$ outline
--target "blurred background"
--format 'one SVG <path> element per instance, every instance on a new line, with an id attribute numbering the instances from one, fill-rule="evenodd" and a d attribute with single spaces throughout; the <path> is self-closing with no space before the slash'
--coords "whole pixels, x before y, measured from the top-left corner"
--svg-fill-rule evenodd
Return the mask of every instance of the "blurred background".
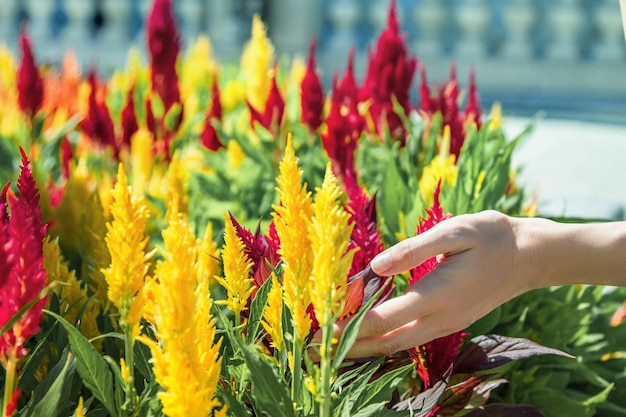
<path id="1" fill-rule="evenodd" d="M 519 133 L 530 117 L 542 111 L 545 116 L 515 158 L 523 168 L 520 177 L 537 195 L 540 210 L 553 214 L 578 215 L 623 218 L 626 205 L 626 113 L 626 50 L 618 0 L 397 0 L 398 16 L 410 50 L 426 68 L 428 79 L 436 83 L 448 78 L 451 62 L 455 61 L 461 88 L 467 86 L 470 68 L 474 67 L 482 106 L 487 110 L 495 100 L 501 103 L 512 135 Z M 361 80 L 368 50 L 386 24 L 390 0 L 174 0 L 174 5 L 184 46 L 202 32 L 209 35 L 214 53 L 222 64 L 238 61 L 244 43 L 249 39 L 252 16 L 259 13 L 280 57 L 305 56 L 311 36 L 318 38 L 318 65 L 327 89 L 334 71 L 343 71 L 351 46 L 356 48 L 356 75 Z M 73 50 L 85 69 L 95 63 L 102 73 L 125 65 L 128 48 L 135 45 L 145 54 L 144 20 L 152 0 L 3 0 L 0 9 L 0 40 L 19 57 L 17 38 L 21 24 L 26 21 L 38 62 L 59 64 L 66 50 Z M 413 90 L 417 96 L 418 77 L 416 73 Z"/>

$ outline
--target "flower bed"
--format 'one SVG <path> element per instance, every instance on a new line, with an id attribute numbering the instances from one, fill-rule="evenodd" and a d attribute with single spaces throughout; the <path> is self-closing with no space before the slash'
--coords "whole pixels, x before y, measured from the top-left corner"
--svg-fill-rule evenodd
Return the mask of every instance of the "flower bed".
<path id="1" fill-rule="evenodd" d="M 471 74 L 464 107 L 454 67 L 448 80 L 434 87 L 427 84 L 424 69 L 406 50 L 392 1 L 387 26 L 372 49 L 364 81 L 356 82 L 350 54 L 345 75 L 335 75 L 330 92 L 325 92 L 315 65 L 315 42 L 310 45 L 308 63 L 278 64 L 262 23 L 257 17 L 238 67 L 220 66 L 211 56 L 209 40 L 201 38 L 182 54 L 169 0 L 155 0 L 148 18 L 149 66 L 131 52 L 127 66 L 104 79 L 93 67 L 85 77 L 70 54 L 59 69 L 36 65 L 26 32 L 22 34 L 20 64 L 0 49 L 0 182 L 5 185 L 0 200 L 0 349 L 5 415 L 34 416 L 224 416 L 542 415 L 558 415 L 566 405 L 572 415 L 592 415 L 597 411 L 625 413 L 624 355 L 617 349 L 626 339 L 608 320 L 625 293 L 619 290 L 602 297 L 602 289 L 584 286 L 539 290 L 511 301 L 465 331 L 378 359 L 351 361 L 345 358 L 366 310 L 405 289 L 438 265 L 434 258 L 406 274 L 386 279 L 366 268 L 374 256 L 401 239 L 423 231 L 453 215 L 493 208 L 514 215 L 533 215 L 522 190 L 516 184 L 510 158 L 523 134 L 511 140 L 503 135 L 499 108 L 484 116 Z M 334 322 L 353 318 L 338 341 L 333 334 Z M 410 100 L 413 79 L 420 73 L 419 106 Z"/>

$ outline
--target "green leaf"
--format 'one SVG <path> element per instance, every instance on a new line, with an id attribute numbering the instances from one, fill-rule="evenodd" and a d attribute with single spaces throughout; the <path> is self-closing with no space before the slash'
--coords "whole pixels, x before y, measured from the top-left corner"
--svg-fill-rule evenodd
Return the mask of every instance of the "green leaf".
<path id="1" fill-rule="evenodd" d="M 294 416 L 294 412 L 292 402 L 290 398 L 289 389 L 284 379 L 279 373 L 275 366 L 264 357 L 258 350 L 254 350 L 247 346 L 241 346 L 241 350 L 243 354 L 250 373 L 250 378 L 252 382 L 252 395 L 254 404 L 264 413 L 268 416 L 276 416 L 287 417 Z"/>
<path id="2" fill-rule="evenodd" d="M 223 404 L 227 405 L 229 415 L 239 417 L 245 417 L 251 415 L 250 410 L 240 401 L 236 398 L 229 392 L 222 387 L 222 386 L 218 384 L 218 396 L 222 401 Z"/>
<path id="3" fill-rule="evenodd" d="M 369 364 L 367 368 L 360 374 L 358 378 L 353 381 L 343 389 L 334 402 L 335 414 L 337 417 L 344 416 L 349 416 L 353 415 L 355 411 L 367 405 L 359 402 L 361 395 L 365 389 L 368 382 L 374 374 L 380 367 L 384 360 L 384 358 L 380 358 L 377 360 Z"/>
<path id="4" fill-rule="evenodd" d="M 365 387 L 365 389 L 358 402 L 363 405 L 370 403 L 386 403 L 390 401 L 392 392 L 398 385 L 414 367 L 414 363 L 410 363 L 402 367 L 398 368 L 391 371 L 387 372 L 377 379 Z"/>
<path id="5" fill-rule="evenodd" d="M 112 417 L 116 417 L 118 414 L 114 404 L 113 389 L 113 379 L 109 367 L 104 359 L 82 334 L 73 326 L 57 314 L 47 310 L 43 311 L 54 318 L 64 327 L 68 335 L 72 351 L 75 355 L 76 367 L 77 372 L 81 377 L 85 385 L 104 406 Z"/>
<path id="6" fill-rule="evenodd" d="M 343 333 L 340 338 L 333 358 L 332 365 L 333 373 L 335 374 L 345 358 L 348 352 L 353 345 L 357 338 L 359 327 L 364 318 L 365 314 L 369 311 L 385 289 L 384 285 L 377 291 L 375 295 L 366 302 L 361 308 L 358 313 L 353 316 L 345 328 Z"/>
<path id="7" fill-rule="evenodd" d="M 263 315 L 264 309 L 267 303 L 268 294 L 272 287 L 272 279 L 267 279 L 259 289 L 251 303 L 250 312 L 247 331 L 248 331 L 247 337 L 248 343 L 253 343 L 257 337 L 261 323 L 260 321 Z M 262 262 L 266 260 L 263 258 Z"/>
<path id="8" fill-rule="evenodd" d="M 55 417 L 63 415 L 67 412 L 68 404 L 70 397 L 71 391 L 68 386 L 73 378 L 75 370 L 74 362 L 69 353 L 62 364 L 62 367 L 58 373 L 56 369 L 62 363 L 56 364 L 52 371 L 50 376 L 57 375 L 52 383 L 44 389 L 41 390 L 37 389 L 33 397 L 36 402 L 32 410 L 28 415 L 39 417 Z M 45 392 L 44 396 L 39 398 L 39 393 Z M 45 384 L 47 378 L 41 383 Z"/>

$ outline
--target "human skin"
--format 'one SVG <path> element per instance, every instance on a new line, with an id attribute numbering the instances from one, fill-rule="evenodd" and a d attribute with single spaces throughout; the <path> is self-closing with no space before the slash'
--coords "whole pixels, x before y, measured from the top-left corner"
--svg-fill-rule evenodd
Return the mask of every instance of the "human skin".
<path id="1" fill-rule="evenodd" d="M 589 223 L 579 224 L 560 223 L 540 218 L 514 218 L 495 211 L 457 216 L 439 223 L 426 232 L 400 242 L 379 255 L 371 263 L 374 272 L 385 277 L 407 271 L 434 256 L 438 256 L 440 262 L 436 269 L 423 277 L 409 288 L 407 293 L 384 302 L 367 313 L 360 327 L 358 338 L 348 356 L 353 358 L 389 355 L 464 329 L 503 303 L 520 294 L 536 288 L 580 283 L 606 285 L 626 286 L 626 222 Z M 348 320 L 336 323 L 336 334 L 341 333 Z"/>

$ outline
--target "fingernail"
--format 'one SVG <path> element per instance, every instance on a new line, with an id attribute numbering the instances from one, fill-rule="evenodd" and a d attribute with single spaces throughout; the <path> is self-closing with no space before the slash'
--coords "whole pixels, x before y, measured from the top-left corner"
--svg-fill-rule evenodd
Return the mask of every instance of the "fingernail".
<path id="1" fill-rule="evenodd" d="M 385 251 L 377 255 L 371 262 L 371 266 L 374 272 L 378 274 L 382 274 L 391 268 L 392 262 L 389 253 Z"/>

